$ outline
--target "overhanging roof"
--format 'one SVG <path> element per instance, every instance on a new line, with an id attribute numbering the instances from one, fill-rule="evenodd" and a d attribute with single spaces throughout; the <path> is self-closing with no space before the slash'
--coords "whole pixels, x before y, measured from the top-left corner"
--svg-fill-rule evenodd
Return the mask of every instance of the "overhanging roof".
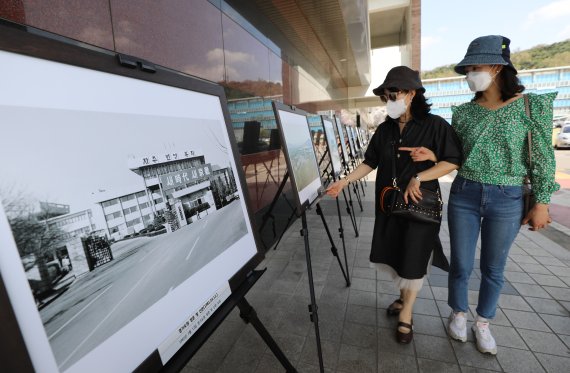
<path id="1" fill-rule="evenodd" d="M 377 97 L 364 97 L 370 83 L 371 70 L 370 55 L 371 49 L 407 44 L 406 18 L 409 13 L 411 0 L 226 0 L 226 2 L 257 29 L 280 48 L 282 58 L 291 65 L 307 72 L 321 86 L 325 88 L 330 96 L 330 100 L 314 102 L 299 102 L 312 110 L 325 110 L 343 108 L 378 106 Z"/>

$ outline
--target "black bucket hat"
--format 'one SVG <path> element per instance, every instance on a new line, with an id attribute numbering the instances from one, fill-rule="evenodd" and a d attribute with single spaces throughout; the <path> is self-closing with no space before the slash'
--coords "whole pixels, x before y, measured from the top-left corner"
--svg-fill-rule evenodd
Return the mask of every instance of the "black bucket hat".
<path id="1" fill-rule="evenodd" d="M 510 59 L 510 39 L 500 35 L 489 35 L 476 38 L 471 42 L 463 59 L 453 69 L 459 74 L 466 75 L 465 66 L 478 65 L 504 65 L 512 69 L 516 75 L 517 71 Z"/>
<path id="2" fill-rule="evenodd" d="M 388 73 L 383 83 L 373 90 L 374 95 L 379 96 L 383 94 L 385 89 L 396 88 L 402 90 L 414 90 L 421 89 L 423 93 L 425 90 L 421 82 L 419 72 L 412 69 L 406 66 L 398 66 L 391 69 Z"/>

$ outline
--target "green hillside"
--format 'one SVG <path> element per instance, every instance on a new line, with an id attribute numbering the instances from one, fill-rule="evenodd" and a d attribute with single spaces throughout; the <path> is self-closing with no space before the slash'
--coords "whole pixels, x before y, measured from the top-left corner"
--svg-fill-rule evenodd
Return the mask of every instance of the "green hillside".
<path id="1" fill-rule="evenodd" d="M 518 70 L 522 70 L 563 66 L 570 66 L 570 38 L 568 40 L 548 45 L 539 45 L 527 50 L 512 52 L 511 57 L 512 62 Z M 454 64 L 438 67 L 428 71 L 422 71 L 422 79 L 450 77 L 458 76 L 453 70 Z"/>

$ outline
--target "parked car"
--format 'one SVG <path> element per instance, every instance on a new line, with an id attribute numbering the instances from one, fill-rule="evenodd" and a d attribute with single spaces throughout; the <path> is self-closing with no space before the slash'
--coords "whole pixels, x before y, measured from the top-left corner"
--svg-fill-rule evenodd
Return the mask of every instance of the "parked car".
<path id="1" fill-rule="evenodd" d="M 556 141 L 554 146 L 556 149 L 565 148 L 570 148 L 570 125 L 565 125 L 557 136 Z"/>

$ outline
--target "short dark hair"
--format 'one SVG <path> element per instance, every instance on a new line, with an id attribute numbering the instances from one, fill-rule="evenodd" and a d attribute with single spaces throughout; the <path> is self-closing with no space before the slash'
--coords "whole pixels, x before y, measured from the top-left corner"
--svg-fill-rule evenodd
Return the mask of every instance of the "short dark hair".
<path id="1" fill-rule="evenodd" d="M 501 100 L 504 102 L 514 97 L 517 93 L 521 93 L 525 90 L 525 86 L 521 84 L 521 83 L 517 75 L 516 71 L 506 66 L 500 71 L 499 75 L 500 79 L 499 80 L 501 95 Z M 482 92 L 476 92 L 474 97 L 471 101 L 475 101 L 482 96 Z"/>
<path id="2" fill-rule="evenodd" d="M 410 109 L 413 118 L 423 119 L 428 115 L 431 109 L 430 108 L 432 104 L 429 104 L 424 94 L 425 90 L 426 89 L 420 88 L 415 90 L 416 93 L 412 100 Z"/>

